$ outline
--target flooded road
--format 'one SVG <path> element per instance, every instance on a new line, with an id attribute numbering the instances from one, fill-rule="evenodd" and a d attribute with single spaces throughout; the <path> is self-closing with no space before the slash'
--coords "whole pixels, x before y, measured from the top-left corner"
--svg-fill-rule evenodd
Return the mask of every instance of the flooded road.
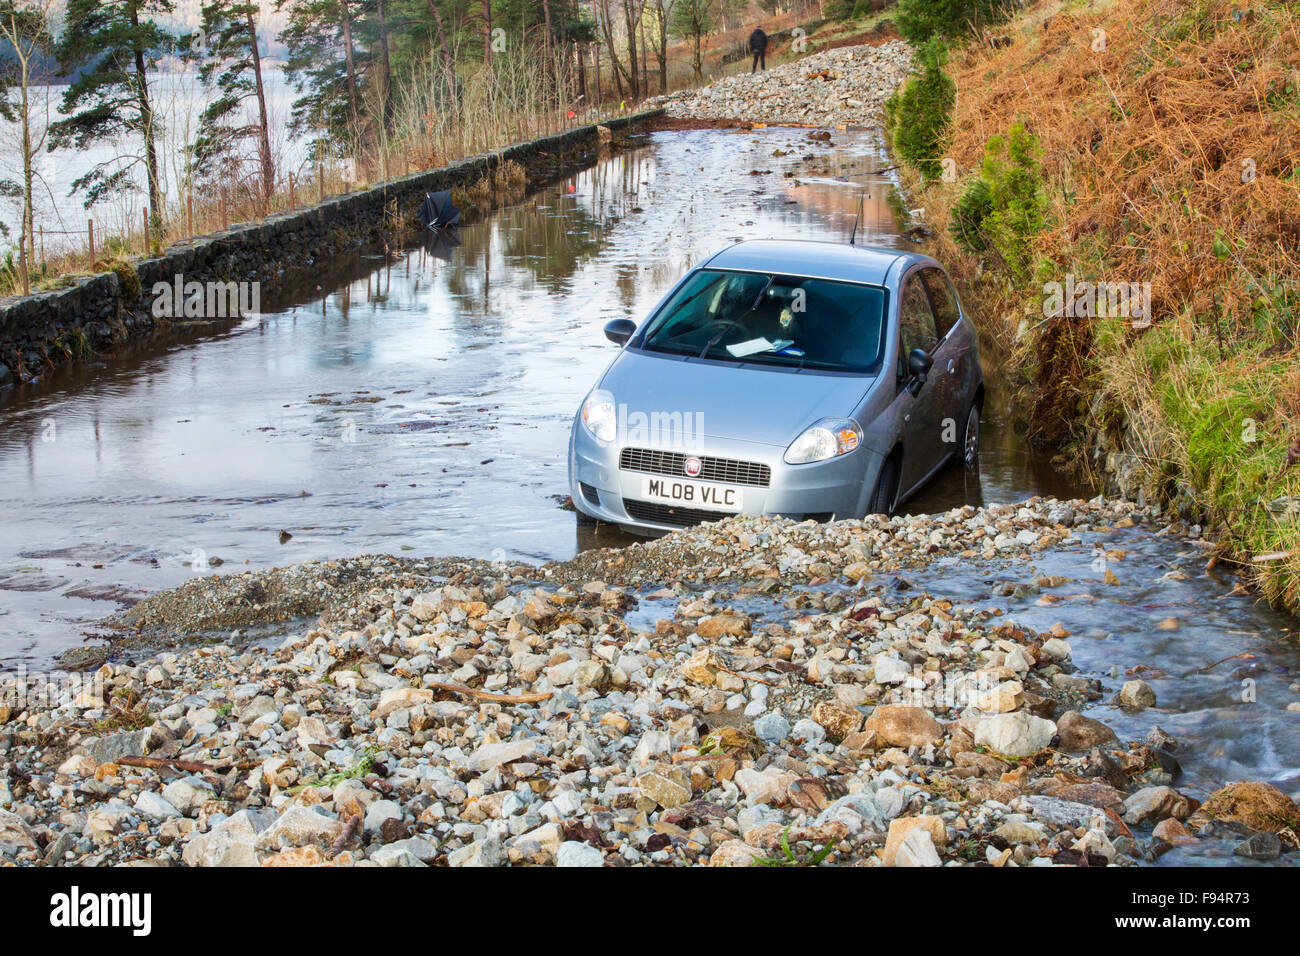
<path id="1" fill-rule="evenodd" d="M 848 238 L 860 193 L 867 192 L 857 241 L 888 246 L 912 243 L 896 235 L 887 179 L 867 174 L 890 164 L 870 133 L 837 133 L 833 145 L 810 140 L 803 130 L 770 129 L 748 133 L 711 130 L 663 133 L 460 231 L 461 244 L 438 256 L 419 248 L 392 260 L 360 256 L 297 294 L 297 305 L 230 325 L 184 330 L 173 340 L 86 364 L 38 387 L 0 396 L 0 538 L 0 663 L 39 665 L 82 640 L 82 631 L 125 600 L 205 574 L 368 552 L 454 554 L 539 561 L 633 539 L 610 528 L 582 529 L 565 509 L 567 432 L 574 410 L 616 349 L 601 334 L 604 323 L 622 316 L 639 322 L 684 271 L 730 241 L 755 237 Z M 982 488 L 954 472 L 912 503 L 913 510 L 935 510 L 968 500 L 1001 500 L 1054 489 L 1050 470 L 1032 470 L 1009 430 L 989 421 Z M 284 297 L 284 290 L 263 289 L 262 301 Z"/>
<path id="2" fill-rule="evenodd" d="M 771 129 L 746 133 L 711 130 L 663 133 L 460 231 L 461 244 L 439 256 L 418 248 L 395 258 L 361 257 L 324 273 L 288 307 L 230 325 L 196 329 L 61 373 L 39 387 L 0 396 L 0 667 L 44 668 L 123 602 L 191 577 L 369 552 L 545 560 L 634 540 L 616 530 L 580 528 L 566 509 L 566 440 L 573 411 L 615 352 L 600 330 L 613 317 L 640 321 L 683 271 L 734 239 L 760 237 L 847 238 L 862 190 L 867 194 L 859 242 L 900 247 L 885 178 L 867 173 L 890 165 L 873 135 L 836 133 L 834 146 L 810 141 L 803 130 Z M 1142 737 L 1157 722 L 1179 739 L 1189 786 L 1202 794 L 1226 779 L 1266 779 L 1295 794 L 1300 715 L 1285 708 L 1300 697 L 1300 658 L 1287 634 L 1295 623 L 1204 573 L 1203 556 L 1186 542 L 1131 533 L 1116 587 L 1102 587 L 1086 553 L 1047 555 L 1035 567 L 986 568 L 938 562 L 911 584 L 954 599 L 999 608 L 1022 624 L 1043 630 L 1060 621 L 1074 633 L 1074 660 L 1115 690 L 1129 674 L 1145 677 L 1159 694 L 1159 710 L 1132 716 L 1101 706 L 1095 713 L 1125 736 Z M 984 416 L 980 477 L 949 469 L 907 506 L 908 512 L 938 512 L 960 504 L 1017 501 L 1032 495 L 1089 496 L 1021 443 L 995 396 Z M 1061 602 L 1014 588 L 1036 573 L 1067 577 Z M 1196 672 L 1222 658 L 1254 651 L 1252 656 Z"/>

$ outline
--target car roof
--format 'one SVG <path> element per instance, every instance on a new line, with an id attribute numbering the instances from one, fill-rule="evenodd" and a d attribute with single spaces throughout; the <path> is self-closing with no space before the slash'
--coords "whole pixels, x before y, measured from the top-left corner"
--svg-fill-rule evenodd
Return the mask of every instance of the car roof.
<path id="1" fill-rule="evenodd" d="M 788 240 L 763 239 L 739 241 L 723 249 L 703 263 L 704 267 L 802 276 L 885 285 L 892 268 L 897 265 L 899 273 L 915 262 L 939 267 L 939 262 L 923 254 L 892 249 L 814 240 Z"/>

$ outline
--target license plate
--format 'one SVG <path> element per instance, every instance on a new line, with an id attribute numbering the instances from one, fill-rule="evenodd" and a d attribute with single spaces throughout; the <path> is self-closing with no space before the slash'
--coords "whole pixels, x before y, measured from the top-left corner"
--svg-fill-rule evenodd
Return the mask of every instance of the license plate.
<path id="1" fill-rule="evenodd" d="M 641 481 L 641 498 L 657 502 L 715 511 L 740 512 L 743 507 L 743 489 L 725 485 L 664 477 L 653 478 L 647 477 Z"/>

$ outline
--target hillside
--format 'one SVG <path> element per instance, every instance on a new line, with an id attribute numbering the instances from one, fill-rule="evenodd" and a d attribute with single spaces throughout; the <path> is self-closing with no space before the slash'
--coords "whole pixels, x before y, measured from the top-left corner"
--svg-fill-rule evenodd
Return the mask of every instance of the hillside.
<path id="1" fill-rule="evenodd" d="M 1118 489 L 1203 516 L 1219 534 L 1224 553 L 1242 561 L 1270 598 L 1300 607 L 1300 363 L 1297 348 L 1300 283 L 1300 20 L 1295 4 L 1263 3 L 1244 11 L 1223 0 L 1116 3 L 1038 3 L 999 29 L 993 43 L 963 45 L 950 52 L 946 70 L 957 92 L 946 152 L 954 173 L 921 189 L 923 202 L 972 305 L 976 305 L 1027 410 L 1022 425 L 1037 441 L 1059 447 L 1071 464 L 1106 476 Z M 1113 315 L 1086 296 L 1063 304 L 1052 297 L 1061 287 L 1095 291 L 1129 286 L 1150 304 L 1146 315 Z M 1020 188 L 1021 201 L 984 220 L 990 182 L 1003 191 Z M 1023 267 L 1014 263 L 1023 239 Z"/>

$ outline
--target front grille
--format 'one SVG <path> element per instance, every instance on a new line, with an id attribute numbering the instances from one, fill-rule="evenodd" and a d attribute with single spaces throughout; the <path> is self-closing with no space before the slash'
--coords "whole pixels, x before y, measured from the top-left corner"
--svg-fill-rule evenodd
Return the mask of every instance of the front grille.
<path id="1" fill-rule="evenodd" d="M 598 493 L 596 488 L 584 482 L 579 482 L 580 491 L 584 499 L 593 505 L 600 505 Z"/>
<path id="2" fill-rule="evenodd" d="M 702 466 L 698 479 L 732 484 L 766 487 L 770 484 L 771 468 L 766 464 L 700 455 Z M 646 473 L 679 477 L 685 476 L 684 463 L 689 456 L 683 453 L 629 447 L 621 449 L 619 465 L 621 469 Z"/>
<path id="3" fill-rule="evenodd" d="M 716 521 L 734 516 L 730 513 L 679 507 L 624 498 L 623 504 L 629 516 L 636 520 L 651 523 L 684 527 L 704 522 Z"/>

